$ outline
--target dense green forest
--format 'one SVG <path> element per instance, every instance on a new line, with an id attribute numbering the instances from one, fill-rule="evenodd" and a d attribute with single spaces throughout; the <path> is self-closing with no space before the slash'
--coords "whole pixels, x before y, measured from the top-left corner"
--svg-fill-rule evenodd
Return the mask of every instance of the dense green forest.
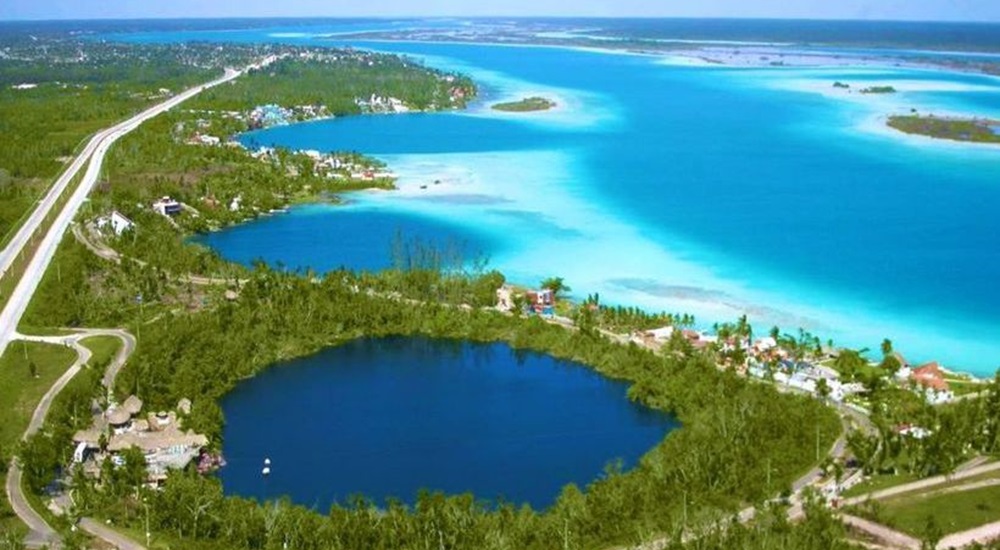
<path id="1" fill-rule="evenodd" d="M 42 37 L 0 33 L 0 46 L 5 54 L 0 57 L 0 133 L 5 137 L 0 143 L 0 242 L 7 235 L 82 143 L 93 133 L 164 99 L 167 95 L 209 80 L 230 65 L 239 66 L 270 52 L 270 47 L 238 46 L 220 52 L 215 45 L 193 45 L 176 46 L 112 44 L 68 36 Z"/>
<path id="2" fill-rule="evenodd" d="M 225 86 L 210 90 L 198 97 L 191 105 L 193 109 L 206 109 L 228 111 L 240 111 L 260 105 L 276 104 L 288 107 L 304 105 L 324 105 L 332 115 L 360 114 L 363 110 L 355 100 L 368 101 L 372 96 L 397 98 L 417 110 L 432 110 L 464 107 L 467 100 L 475 96 L 476 91 L 473 82 L 463 75 L 446 73 L 425 67 L 413 60 L 395 55 L 379 54 L 354 50 L 331 50 L 327 53 L 310 53 L 284 59 Z"/>
<path id="3" fill-rule="evenodd" d="M 609 340 L 599 329 L 627 332 L 693 324 L 694 317 L 603 305 L 596 294 L 575 310 L 576 329 L 489 310 L 505 277 L 477 261 L 402 240 L 390 251 L 394 267 L 381 273 L 287 273 L 260 264 L 251 269 L 226 263 L 213 252 L 186 241 L 194 233 L 245 220 L 298 201 L 336 198 L 335 193 L 373 186 L 391 187 L 391 179 L 358 181 L 344 168 L 339 179 L 317 171 L 315 157 L 280 149 L 259 157 L 224 142 L 249 127 L 247 112 L 262 104 L 323 106 L 326 114 L 343 115 L 372 111 L 370 97 L 395 98 L 416 109 L 461 108 L 476 90 L 465 77 L 429 70 L 406 58 L 344 50 L 248 47 L 211 59 L 210 49 L 195 44 L 137 53 L 146 65 L 164 56 L 183 61 L 150 76 L 134 62 L 115 64 L 130 48 L 101 44 L 106 69 L 70 87 L 44 82 L 36 88 L 0 91 L 25 100 L 41 93 L 39 106 L 71 100 L 43 95 L 66 89 L 87 97 L 84 107 L 115 90 L 122 102 L 103 105 L 108 111 L 141 107 L 156 91 L 142 87 L 146 95 L 114 87 L 115 74 L 129 74 L 137 87 L 201 78 L 220 67 L 265 54 L 288 55 L 287 59 L 202 95 L 180 110 L 158 116 L 118 142 L 106 158 L 104 177 L 80 217 L 85 222 L 116 208 L 134 220 L 136 228 L 102 238 L 127 259 L 118 264 L 101 259 L 70 236 L 64 240 L 23 322 L 34 327 L 126 326 L 139 338 L 139 349 L 117 380 L 116 394 L 142 396 L 150 409 L 171 408 L 182 396 L 194 401 L 186 426 L 207 434 L 219 449 L 224 421 L 218 401 L 240 381 L 285 360 L 362 337 L 408 335 L 479 341 L 497 341 L 579 362 L 609 377 L 630 382 L 629 399 L 675 415 L 684 427 L 669 434 L 629 472 L 613 464 L 587 487 L 567 486 L 547 511 L 481 501 L 474 495 L 419 494 L 414 506 L 356 498 L 325 510 L 312 510 L 283 501 L 263 503 L 225 495 L 217 478 L 175 471 L 161 492 L 145 489 L 142 458 L 126 452 L 123 468 L 106 467 L 100 486 L 75 472 L 73 516 L 113 517 L 120 527 L 153 532 L 155 540 L 177 548 L 235 550 L 286 548 L 493 548 L 497 549 L 604 548 L 665 537 L 665 548 L 847 549 L 844 527 L 816 500 L 807 501 L 805 520 L 792 526 L 780 502 L 764 503 L 791 492 L 791 483 L 819 461 L 843 428 L 836 412 L 816 399 L 783 393 L 718 366 L 741 359 L 718 349 L 695 350 L 678 330 L 660 354 Z M 867 471 L 910 471 L 925 475 L 949 471 L 973 451 L 1000 453 L 1000 394 L 934 409 L 909 392 L 871 383 L 877 434 L 851 436 L 852 447 Z M 104 397 L 98 381 L 102 365 L 91 365 L 56 400 L 46 429 L 19 449 L 27 487 L 39 494 L 69 460 L 71 431 L 86 424 L 93 400 Z M 916 420 L 935 431 L 931 437 L 916 443 L 893 434 L 898 423 Z M 151 211 L 150 202 L 168 194 L 189 207 L 173 220 Z M 762 511 L 753 524 L 714 529 L 750 504 Z M 337 158 L 355 166 L 382 170 L 380 162 L 355 153 L 337 152 Z M 717 327 L 717 333 L 749 337 L 753 332 L 745 318 Z M 819 340 L 801 331 L 787 349 L 819 349 Z M 193 284 L 182 277 L 189 273 L 215 276 L 211 284 Z M 222 138 L 217 145 L 191 143 L 201 133 Z M 0 172 L 0 192 L 21 177 Z M 7 78 L 28 79 L 27 69 L 14 65 Z M 239 197 L 241 209 L 227 207 Z"/>
<path id="4" fill-rule="evenodd" d="M 882 384 L 870 391 L 869 398 L 872 404 L 871 419 L 877 433 L 869 434 L 855 433 L 850 438 L 851 448 L 865 470 L 871 473 L 906 473 L 924 477 L 949 473 L 966 460 L 978 455 L 997 456 L 1000 452 L 1000 391 L 1000 371 L 983 398 L 965 400 L 934 407 L 912 392 L 892 388 Z M 916 438 L 899 433 L 898 426 L 918 426 L 928 431 L 926 437 Z"/>
<path id="5" fill-rule="evenodd" d="M 469 79 L 428 69 L 400 57 L 331 49 L 322 55 L 307 50 L 201 95 L 180 109 L 157 117 L 123 138 L 106 159 L 106 178 L 97 188 L 85 214 L 95 217 L 116 208 L 137 223 L 136 229 L 117 239 L 110 236 L 112 246 L 123 254 L 154 264 L 175 273 L 217 274 L 226 268 L 211 252 L 182 244 L 177 235 L 187 236 L 251 219 L 301 201 L 337 201 L 336 194 L 366 188 L 392 188 L 393 182 L 380 161 L 352 152 L 323 152 L 329 158 L 335 158 L 339 168 L 329 169 L 304 153 L 278 149 L 260 156 L 238 146 L 191 143 L 193 137 L 205 134 L 226 140 L 250 127 L 254 108 L 265 103 L 291 107 L 303 105 L 317 106 L 329 114 L 360 114 L 357 98 L 393 97 L 416 109 L 460 108 L 476 91 Z M 171 221 L 151 213 L 151 202 L 167 195 L 190 207 Z M 370 178 L 358 177 L 365 170 L 374 173 Z"/>
<path id="6" fill-rule="evenodd" d="M 443 536 L 447 548 L 548 548 L 559 546 L 593 548 L 645 538 L 724 518 L 738 508 L 789 491 L 790 482 L 817 460 L 816 447 L 826 449 L 841 429 L 835 413 L 813 399 L 787 395 L 716 368 L 714 357 L 693 351 L 682 337 L 671 343 L 675 352 L 660 356 L 638 347 L 618 345 L 590 330 L 572 331 L 532 318 L 511 317 L 477 307 L 492 302 L 497 273 L 445 273 L 431 269 L 392 270 L 374 276 L 335 271 L 320 281 L 258 267 L 233 301 L 211 296 L 212 306 L 197 313 L 176 311 L 141 327 L 140 349 L 119 379 L 118 392 L 141 394 L 153 408 L 169 406 L 182 396 L 195 401 L 189 426 L 209 434 L 217 445 L 223 420 L 216 401 L 239 381 L 279 361 L 362 336 L 415 334 L 482 341 L 506 341 L 518 348 L 538 350 L 586 364 L 608 376 L 631 381 L 630 398 L 676 415 L 685 425 L 648 453 L 634 471 L 622 472 L 613 467 L 585 490 L 567 486 L 553 509 L 542 512 L 503 506 L 495 510 L 469 496 L 424 495 L 412 511 L 396 503 L 346 502 L 323 515 L 285 504 L 267 505 L 223 497 L 217 481 L 178 473 L 163 492 L 151 494 L 154 530 L 213 548 L 268 548 L 268 526 L 285 525 L 280 532 L 299 548 L 417 547 Z M 138 521 L 134 489 L 123 485 L 120 492 L 87 492 L 80 511 Z M 34 309 L 32 322 L 55 326 L 74 321 L 58 303 Z M 50 457 L 53 467 L 71 448 L 64 442 L 39 439 L 33 456 Z M 50 274 L 43 283 L 42 294 L 60 285 Z M 452 307 L 446 300 L 458 299 L 474 308 Z M 442 286 L 463 289 L 440 295 Z M 200 511 L 192 518 L 192 501 Z"/>

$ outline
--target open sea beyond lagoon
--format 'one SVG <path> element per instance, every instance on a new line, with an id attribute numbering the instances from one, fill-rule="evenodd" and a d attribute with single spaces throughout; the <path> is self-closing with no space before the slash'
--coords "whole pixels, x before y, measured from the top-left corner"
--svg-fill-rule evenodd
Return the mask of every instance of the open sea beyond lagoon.
<path id="1" fill-rule="evenodd" d="M 382 506 L 390 496 L 412 504 L 421 489 L 457 494 L 471 492 L 479 499 L 497 499 L 542 509 L 553 503 L 565 483 L 585 485 L 598 478 L 607 465 L 619 459 L 627 469 L 679 424 L 670 416 L 631 403 L 626 396 L 627 384 L 610 380 L 585 367 L 532 352 L 516 352 L 504 344 L 476 344 L 418 338 L 361 339 L 268 370 L 244 382 L 224 398 L 226 455 L 229 465 L 220 472 L 226 492 L 265 499 L 288 494 L 294 502 L 325 512 L 334 501 L 346 505 L 351 495 L 362 494 Z M 270 459 L 271 475 L 261 474 L 265 459 Z"/>
<path id="2" fill-rule="evenodd" d="M 433 66 L 466 72 L 482 86 L 481 99 L 464 113 L 353 117 L 280 127 L 242 135 L 243 144 L 322 150 L 355 150 L 382 158 L 399 177 L 399 191 L 351 194 L 345 207 L 310 206 L 202 238 L 224 256 L 244 261 L 255 258 L 323 271 L 341 266 L 367 268 L 386 265 L 396 228 L 425 238 L 442 237 L 478 248 L 515 283 L 534 284 L 545 276 L 562 276 L 581 296 L 598 291 L 603 301 L 695 314 L 703 327 L 747 313 L 760 333 L 775 324 L 792 333 L 800 327 L 843 345 L 875 348 L 885 336 L 912 362 L 936 359 L 953 368 L 988 375 L 1000 364 L 1000 215 L 1000 149 L 897 135 L 884 127 L 887 114 L 912 112 L 1000 118 L 1000 81 L 994 77 L 873 63 L 825 68 L 732 68 L 684 64 L 672 58 L 541 47 L 354 41 L 351 46 L 410 54 Z M 555 99 L 557 108 L 539 113 L 498 113 L 490 104 L 535 95 Z M 290 33 L 261 29 L 236 33 L 201 33 L 203 39 L 268 41 Z M 837 80 L 853 87 L 892 85 L 897 94 L 859 94 L 832 87 Z M 312 44 L 347 45 L 303 30 L 288 40 Z M 170 32 L 135 39 L 169 40 Z"/>

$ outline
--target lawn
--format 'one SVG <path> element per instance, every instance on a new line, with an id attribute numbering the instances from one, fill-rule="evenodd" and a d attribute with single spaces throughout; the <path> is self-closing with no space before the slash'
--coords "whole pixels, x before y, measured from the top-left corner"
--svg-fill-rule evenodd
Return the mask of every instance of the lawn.
<path id="1" fill-rule="evenodd" d="M 72 349 L 56 345 L 37 343 L 25 343 L 17 341 L 11 343 L 0 361 L 0 453 L 6 461 L 23 434 L 38 402 L 45 393 L 76 359 L 76 353 Z M 5 496 L 0 504 L 0 533 L 12 531 L 18 533 L 24 532 L 24 528 L 14 516 L 5 514 L 10 509 Z M 31 377 L 29 362 L 35 362 L 38 377 Z M 0 475 L 0 483 L 6 483 L 5 475 Z"/>
<path id="2" fill-rule="evenodd" d="M 877 474 L 847 490 L 842 493 L 843 498 L 849 498 L 859 496 L 864 494 L 897 486 L 915 481 L 920 478 L 913 474 L 900 474 L 896 475 L 884 474 Z"/>
<path id="3" fill-rule="evenodd" d="M 113 336 L 92 336 L 81 341 L 81 343 L 91 351 L 93 355 L 89 362 L 93 366 L 98 366 L 102 367 L 108 364 L 121 347 L 121 340 Z"/>
<path id="4" fill-rule="evenodd" d="M 954 379 L 949 378 L 947 380 L 952 391 L 957 396 L 981 392 L 988 389 L 988 384 L 966 380 Z"/>
<path id="5" fill-rule="evenodd" d="M 71 348 L 50 344 L 16 341 L 10 344 L 0 361 L 0 448 L 7 450 L 11 449 L 21 437 L 39 400 L 52 385 L 76 359 L 76 352 Z M 29 364 L 33 362 L 36 366 L 36 376 L 32 377 Z"/>
<path id="6" fill-rule="evenodd" d="M 886 523 L 920 538 L 926 530 L 929 516 L 933 516 L 944 534 L 959 532 L 1000 520 L 1000 485 L 968 491 L 924 496 L 905 496 L 885 501 L 880 516 Z"/>

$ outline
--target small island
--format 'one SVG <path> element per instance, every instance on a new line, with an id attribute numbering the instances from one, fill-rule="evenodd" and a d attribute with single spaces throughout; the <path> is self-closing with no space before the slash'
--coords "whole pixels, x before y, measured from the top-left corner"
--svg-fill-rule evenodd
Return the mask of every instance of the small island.
<path id="1" fill-rule="evenodd" d="M 870 86 L 872 87 L 867 87 L 860 90 L 860 94 L 893 94 L 898 92 L 893 86 Z"/>
<path id="2" fill-rule="evenodd" d="M 914 114 L 893 116 L 889 117 L 887 125 L 902 132 L 940 139 L 946 139 L 955 141 L 985 143 L 1000 143 L 1000 121 L 981 119 L 968 119 L 949 117 L 936 117 L 932 115 L 924 116 Z"/>
<path id="3" fill-rule="evenodd" d="M 499 103 L 492 106 L 494 110 L 509 112 L 524 112 L 545 111 L 553 108 L 557 105 L 554 101 L 541 97 L 530 97 L 514 102 Z"/>

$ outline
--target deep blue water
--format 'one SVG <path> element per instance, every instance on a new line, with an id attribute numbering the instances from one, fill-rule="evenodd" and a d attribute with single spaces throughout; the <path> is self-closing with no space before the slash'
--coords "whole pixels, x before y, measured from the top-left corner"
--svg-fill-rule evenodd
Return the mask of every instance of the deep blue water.
<path id="1" fill-rule="evenodd" d="M 226 493 L 261 498 L 289 495 L 294 502 L 326 511 L 332 502 L 345 503 L 350 495 L 363 494 L 381 504 L 390 496 L 412 503 L 421 488 L 453 494 L 473 492 L 478 498 L 530 504 L 538 510 L 551 504 L 566 483 L 585 485 L 599 477 L 609 462 L 621 458 L 627 468 L 678 425 L 671 417 L 630 403 L 625 396 L 627 385 L 607 379 L 580 365 L 529 352 L 515 352 L 505 344 L 476 344 L 415 338 L 394 338 L 356 341 L 277 366 L 241 384 L 221 402 L 226 418 L 224 451 L 229 464 L 220 472 Z M 266 479 L 260 474 L 265 456 L 272 460 L 272 474 Z"/>
<path id="2" fill-rule="evenodd" d="M 292 214 L 275 216 L 255 224 L 247 224 L 225 231 L 196 236 L 195 241 L 225 252 L 227 259 L 249 265 L 261 259 L 270 265 L 302 270 L 311 268 L 320 273 L 344 267 L 356 270 L 375 271 L 393 267 L 395 245 L 427 247 L 468 262 L 475 260 L 498 248 L 488 237 L 424 216 L 394 214 L 349 206 L 311 205 L 293 208 Z M 329 218 L 332 210 L 336 212 L 337 224 L 330 225 Z"/>
<path id="3" fill-rule="evenodd" d="M 559 98 L 565 112 L 525 117 L 500 116 L 477 104 L 470 113 L 353 118 L 278 128 L 244 136 L 256 142 L 322 150 L 358 150 L 385 158 L 393 168 L 436 163 L 463 175 L 453 192 L 414 192 L 415 185 L 434 177 L 432 168 L 419 168 L 396 197 L 359 196 L 357 211 L 378 213 L 366 219 L 349 210 L 306 222 L 316 235 L 357 234 L 373 238 L 357 255 L 338 242 L 316 247 L 316 239 L 289 243 L 271 238 L 271 232 L 286 230 L 301 213 L 209 237 L 222 254 L 240 260 L 259 256 L 323 270 L 347 264 L 358 268 L 376 265 L 389 245 L 376 242 L 399 226 L 436 233 L 454 232 L 482 247 L 511 278 L 529 284 L 549 275 L 560 274 L 582 295 L 596 291 L 608 300 L 676 311 L 693 310 L 705 326 L 747 312 L 757 325 L 801 326 L 845 345 L 874 347 L 886 336 L 913 361 L 939 359 L 954 367 L 989 373 L 1000 363 L 1000 251 L 1000 154 L 997 150 L 922 142 L 870 131 L 862 121 L 898 111 L 955 112 L 1000 118 L 1000 85 L 994 77 L 892 67 L 747 69 L 664 66 L 652 58 L 545 48 L 513 48 L 452 44 L 351 42 L 355 46 L 400 52 L 425 58 L 431 65 L 466 71 L 482 83 L 487 101 L 537 91 Z M 822 94 L 836 81 L 890 83 L 902 90 L 891 97 L 842 99 Z M 885 28 L 890 36 L 952 35 L 957 26 L 868 24 L 854 36 L 867 57 L 869 30 Z M 276 40 L 272 29 L 201 35 L 221 40 Z M 781 33 L 807 32 L 784 23 L 746 23 L 755 34 L 772 25 L 771 40 L 782 41 Z M 758 39 L 762 36 L 723 31 L 730 23 L 706 23 L 709 38 Z M 984 25 L 968 36 L 988 50 Z M 291 41 L 339 45 L 302 34 Z M 184 36 L 165 33 L 135 39 L 162 40 Z M 845 37 L 851 25 L 830 24 Z M 896 47 L 909 47 L 909 39 L 898 38 Z"/>

